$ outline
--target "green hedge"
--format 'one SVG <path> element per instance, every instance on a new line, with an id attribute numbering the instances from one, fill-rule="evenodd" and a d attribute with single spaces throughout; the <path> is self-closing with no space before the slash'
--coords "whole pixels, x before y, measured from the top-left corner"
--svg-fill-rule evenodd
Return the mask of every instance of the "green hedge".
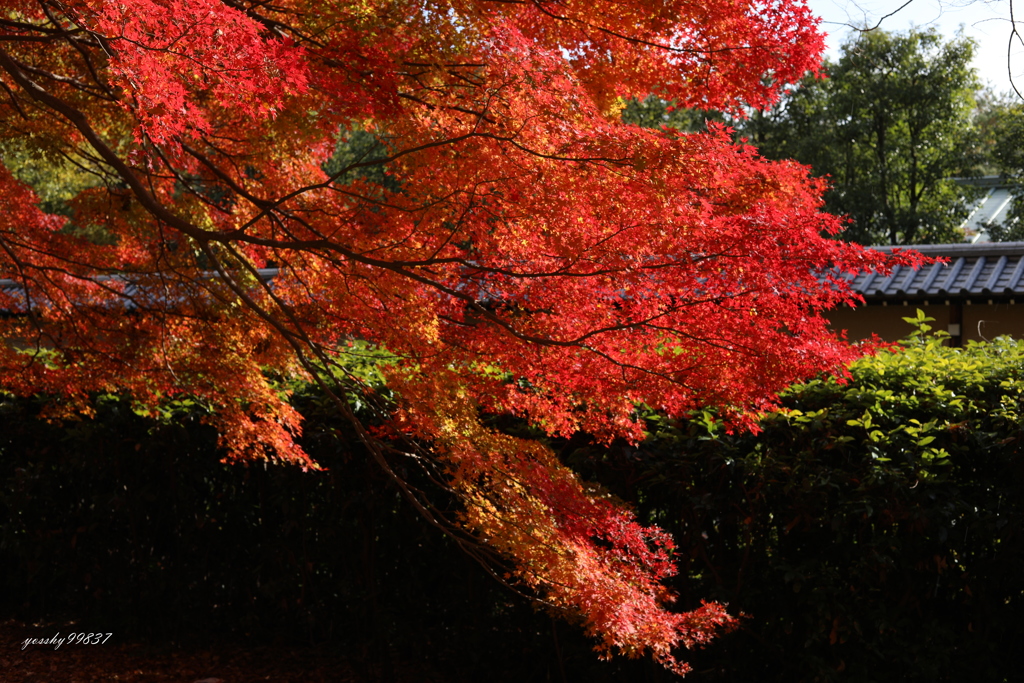
<path id="1" fill-rule="evenodd" d="M 854 363 L 848 384 L 825 378 L 794 387 L 784 396 L 783 409 L 762 419 L 760 434 L 728 434 L 708 414 L 677 425 L 652 421 L 653 436 L 638 449 L 621 448 L 614 454 L 583 449 L 572 460 L 628 500 L 638 500 L 644 516 L 670 530 L 678 541 L 681 575 L 676 585 L 686 603 L 700 595 L 730 603 L 730 610 L 750 615 L 741 631 L 697 659 L 718 672 L 710 681 L 999 681 L 1020 679 L 1014 664 L 1024 612 L 1024 468 L 1021 415 L 1024 411 L 1024 343 L 1005 339 L 955 350 L 919 331 L 903 350 L 881 353 Z"/>

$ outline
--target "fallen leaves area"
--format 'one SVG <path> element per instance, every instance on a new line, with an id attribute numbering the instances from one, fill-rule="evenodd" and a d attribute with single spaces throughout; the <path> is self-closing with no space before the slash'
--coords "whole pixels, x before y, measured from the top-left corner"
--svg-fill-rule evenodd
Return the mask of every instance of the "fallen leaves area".
<path id="1" fill-rule="evenodd" d="M 317 683 L 322 682 L 338 683 L 363 682 L 382 678 L 380 671 L 361 671 L 341 654 L 326 648 L 273 645 L 248 645 L 236 642 L 207 643 L 194 645 L 134 643 L 114 633 L 103 645 L 70 645 L 66 642 L 55 650 L 53 645 L 31 644 L 23 647 L 26 638 L 50 638 L 58 633 L 62 638 L 82 630 L 74 624 L 34 625 L 10 620 L 0 622 L 0 683 L 85 683 L 114 681 L 136 683 L 164 682 L 203 683 L 244 683 L 260 681 Z M 441 679 L 414 666 L 405 666 L 392 662 L 383 678 L 420 682 Z"/>

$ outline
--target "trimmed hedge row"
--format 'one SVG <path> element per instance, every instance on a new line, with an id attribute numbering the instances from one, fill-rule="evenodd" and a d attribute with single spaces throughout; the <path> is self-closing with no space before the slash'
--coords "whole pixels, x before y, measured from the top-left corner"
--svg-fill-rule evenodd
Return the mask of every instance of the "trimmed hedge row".
<path id="1" fill-rule="evenodd" d="M 941 346 L 941 338 L 925 336 L 926 321 L 919 315 L 920 332 L 901 350 L 864 358 L 852 366 L 849 384 L 825 378 L 793 387 L 784 397 L 783 409 L 762 419 L 760 434 L 727 434 L 708 414 L 682 425 L 652 422 L 652 436 L 638 449 L 622 448 L 614 457 L 593 450 L 576 453 L 573 463 L 629 500 L 638 500 L 644 515 L 672 532 L 678 544 L 681 575 L 676 584 L 685 604 L 701 596 L 729 603 L 731 611 L 750 614 L 741 631 L 697 658 L 728 681 L 999 681 L 1020 679 L 1015 666 L 1024 614 L 1024 343 L 1007 339 L 955 349 Z"/>

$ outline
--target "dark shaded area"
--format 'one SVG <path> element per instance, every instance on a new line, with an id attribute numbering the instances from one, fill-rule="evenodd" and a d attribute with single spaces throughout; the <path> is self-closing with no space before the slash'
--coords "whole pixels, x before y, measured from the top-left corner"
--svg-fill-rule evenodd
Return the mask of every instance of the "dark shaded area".
<path id="1" fill-rule="evenodd" d="M 74 620 L 82 630 L 116 632 L 120 640 L 136 640 L 155 645 L 188 643 L 206 647 L 213 641 L 325 647 L 345 654 L 363 681 L 411 680 L 399 673 L 412 665 L 444 674 L 444 680 L 492 681 L 649 680 L 645 672 L 661 672 L 647 661 L 600 662 L 579 630 L 557 621 L 502 586 L 411 509 L 342 423 L 331 419 L 315 400 L 299 400 L 307 419 L 303 444 L 327 472 L 303 472 L 296 467 L 219 464 L 214 431 L 201 423 L 202 412 L 179 411 L 169 421 L 138 417 L 125 401 L 101 400 L 95 419 L 58 425 L 37 419 L 40 402 L 6 400 L 0 406 L 0 614 L 28 622 Z"/>
<path id="2" fill-rule="evenodd" d="M 576 469 L 626 500 L 638 501 L 639 515 L 670 530 L 678 541 L 680 610 L 714 599 L 748 615 L 742 628 L 702 651 L 682 654 L 695 668 L 688 681 L 798 681 L 1014 681 L 1024 593 L 1024 468 L 1021 457 L 1024 374 L 1024 345 L 1001 342 L 958 349 L 922 344 L 903 354 L 886 354 L 856 367 L 850 384 L 819 380 L 794 388 L 784 401 L 787 411 L 765 418 L 761 435 L 729 434 L 707 414 L 680 425 L 651 417 L 652 438 L 640 446 L 595 447 L 583 436 L 555 446 Z M 95 420 L 57 425 L 35 419 L 40 402 L 5 400 L 0 407 L 0 614 L 27 621 L 73 619 L 84 629 L 155 644 L 215 641 L 325 648 L 343 655 L 359 680 L 407 680 L 410 663 L 448 681 L 674 681 L 649 660 L 600 662 L 576 628 L 533 608 L 528 600 L 504 588 L 409 508 L 344 427 L 312 396 L 298 401 L 308 420 L 303 444 L 329 471 L 317 473 L 277 466 L 218 464 L 214 436 L 197 409 L 182 407 L 169 419 L 141 418 L 123 400 L 102 400 Z"/>

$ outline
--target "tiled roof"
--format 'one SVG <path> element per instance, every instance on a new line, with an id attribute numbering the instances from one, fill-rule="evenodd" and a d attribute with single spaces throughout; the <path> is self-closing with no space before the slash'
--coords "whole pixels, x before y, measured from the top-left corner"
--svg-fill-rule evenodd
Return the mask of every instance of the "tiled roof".
<path id="1" fill-rule="evenodd" d="M 125 310 L 133 310 L 139 305 L 162 305 L 168 301 L 166 291 L 163 287 L 143 286 L 133 281 L 131 274 L 119 274 L 115 275 L 98 275 L 93 278 L 95 282 L 108 282 L 118 286 L 125 285 L 121 293 L 123 298 L 121 302 Z M 23 309 L 26 301 L 24 284 L 18 280 L 10 279 L 0 279 L 0 294 L 8 296 L 15 301 L 17 308 Z M 271 282 L 278 273 L 278 268 L 263 268 L 256 271 L 259 278 L 265 282 Z M 219 277 L 215 273 L 211 273 L 207 276 L 211 279 Z M 0 310 L 0 315 L 10 314 L 10 311 Z"/>
<path id="2" fill-rule="evenodd" d="M 929 264 L 919 269 L 897 267 L 888 277 L 872 272 L 846 277 L 854 291 L 862 295 L 868 302 L 911 299 L 1024 297 L 1024 242 L 936 245 L 918 245 L 910 247 L 928 256 L 940 256 L 948 259 L 948 263 Z M 882 246 L 881 251 L 892 251 Z"/>
<path id="3" fill-rule="evenodd" d="M 1002 243 L 985 242 L 972 244 L 916 245 L 909 247 L 927 256 L 939 256 L 947 258 L 948 262 L 927 265 L 919 269 L 896 267 L 888 277 L 875 272 L 860 273 L 856 276 L 845 276 L 852 289 L 870 302 L 912 299 L 971 298 L 1024 298 L 1024 242 Z M 129 284 L 126 293 L 130 298 L 153 297 L 161 296 Z M 0 289 L 10 296 L 23 288 L 16 281 L 0 279 Z M 258 275 L 267 282 L 277 274 L 277 269 L 261 269 Z M 892 247 L 876 247 L 881 251 L 890 252 Z M 134 307 L 129 301 L 127 308 Z"/>

